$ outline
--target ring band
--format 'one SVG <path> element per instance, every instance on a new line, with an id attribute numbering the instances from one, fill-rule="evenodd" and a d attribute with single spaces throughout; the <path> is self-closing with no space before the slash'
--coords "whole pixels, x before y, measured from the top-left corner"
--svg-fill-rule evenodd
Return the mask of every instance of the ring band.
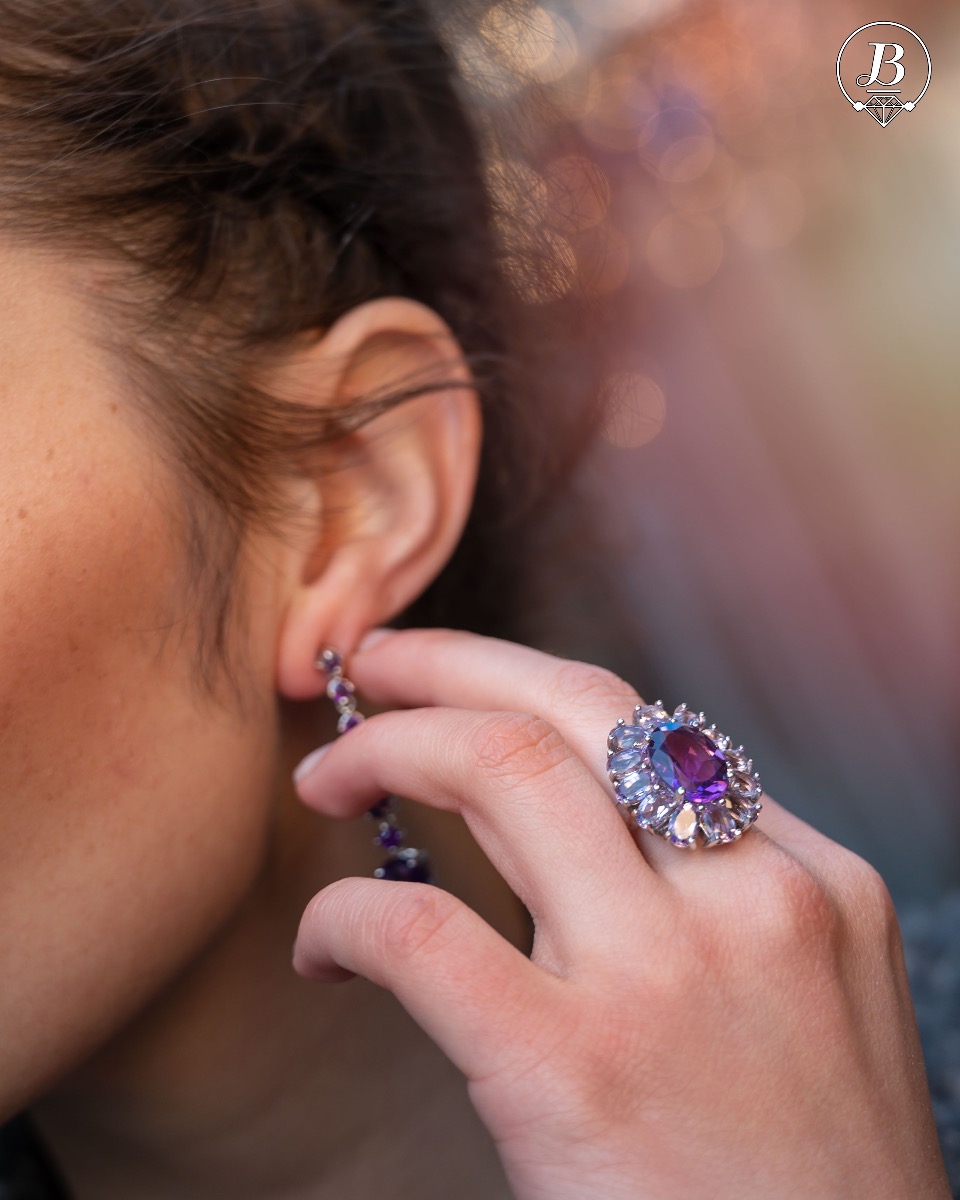
<path id="1" fill-rule="evenodd" d="M 737 840 L 754 823 L 762 807 L 760 779 L 742 745 L 733 749 L 731 739 L 705 720 L 704 712 L 693 712 L 682 701 L 670 715 L 659 700 L 653 705 L 637 705 L 630 725 L 621 717 L 608 736 L 607 769 L 619 811 L 629 825 L 639 827 L 684 848 L 721 845 Z"/>

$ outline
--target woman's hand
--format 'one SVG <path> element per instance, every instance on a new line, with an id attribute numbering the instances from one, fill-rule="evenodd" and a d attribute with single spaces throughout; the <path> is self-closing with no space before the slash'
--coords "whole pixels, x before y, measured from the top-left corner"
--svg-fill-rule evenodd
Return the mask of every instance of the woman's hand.
<path id="1" fill-rule="evenodd" d="M 876 870 L 765 797 L 761 820 L 737 844 L 690 852 L 638 831 L 636 843 L 615 809 L 606 776 L 606 734 L 641 698 L 611 672 L 497 640 L 442 629 L 394 632 L 352 657 L 348 673 L 366 698 L 400 710 L 380 713 L 336 741 L 297 787 L 305 802 L 332 816 L 357 817 L 389 792 L 462 814 L 475 838 L 531 914 L 537 931 L 530 960 L 448 892 L 425 884 L 345 878 L 321 890 L 303 914 L 294 961 L 300 974 L 328 981 L 360 974 L 390 990 L 466 1076 L 472 1101 L 495 1140 L 517 1200 L 854 1199 L 938 1200 L 950 1196 L 939 1153 L 894 910 Z"/>

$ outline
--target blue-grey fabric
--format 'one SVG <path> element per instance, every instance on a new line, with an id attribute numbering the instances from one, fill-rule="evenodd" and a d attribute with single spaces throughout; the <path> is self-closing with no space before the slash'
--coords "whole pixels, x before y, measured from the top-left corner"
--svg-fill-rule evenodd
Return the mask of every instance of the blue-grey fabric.
<path id="1" fill-rule="evenodd" d="M 954 1197 L 960 1200 L 960 891 L 952 891 L 934 904 L 905 906 L 899 912 L 906 959 L 919 1029 L 923 1045 L 934 1112 Z"/>

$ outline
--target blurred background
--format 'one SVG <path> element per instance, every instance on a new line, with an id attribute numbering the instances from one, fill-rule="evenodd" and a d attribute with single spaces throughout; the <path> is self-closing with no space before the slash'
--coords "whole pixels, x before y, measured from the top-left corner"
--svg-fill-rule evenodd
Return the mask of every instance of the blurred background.
<path id="1" fill-rule="evenodd" d="M 647 700 L 692 704 L 748 749 L 770 795 L 879 867 L 899 904 L 932 896 L 960 883 L 960 800 L 957 777 L 960 711 L 960 468 L 960 163 L 955 126 L 960 95 L 960 7 L 914 1 L 897 15 L 856 3 L 741 0 L 547 0 L 535 6 L 493 5 L 458 50 L 487 111 L 529 114 L 527 153 L 514 159 L 502 149 L 494 171 L 556 266 L 547 276 L 525 271 L 522 245 L 517 244 L 516 283 L 547 310 L 574 290 L 588 297 L 597 332 L 585 350 L 601 367 L 606 406 L 601 437 L 586 455 L 569 490 L 581 516 L 562 503 L 543 532 L 542 567 L 529 595 L 530 640 L 552 651 L 606 664 L 633 681 Z M 932 54 L 933 80 L 921 104 L 883 126 L 845 101 L 836 81 L 836 53 L 856 27 L 885 16 L 907 23 Z"/>

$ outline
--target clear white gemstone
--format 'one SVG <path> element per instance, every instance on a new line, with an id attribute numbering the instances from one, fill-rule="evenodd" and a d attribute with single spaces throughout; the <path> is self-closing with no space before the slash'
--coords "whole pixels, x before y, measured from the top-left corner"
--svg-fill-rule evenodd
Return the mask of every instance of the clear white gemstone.
<path id="1" fill-rule="evenodd" d="M 719 840 L 723 842 L 731 841 L 739 835 L 739 829 L 733 813 L 724 806 L 719 806 L 716 811 L 716 821 L 718 830 Z"/>
<path id="2" fill-rule="evenodd" d="M 680 703 L 674 711 L 672 718 L 679 721 L 683 724 L 693 727 L 699 727 L 701 714 L 689 708 L 684 703 Z"/>
<path id="3" fill-rule="evenodd" d="M 700 813 L 700 826 L 704 836 L 706 844 L 716 844 L 720 839 L 720 830 L 715 815 L 714 810 L 708 806 L 702 809 Z"/>
<path id="4" fill-rule="evenodd" d="M 634 811 L 634 817 L 636 824 L 642 828 L 653 830 L 660 830 L 668 821 L 676 806 L 670 799 L 655 791 L 648 794 Z"/>
<path id="5" fill-rule="evenodd" d="M 762 789 L 758 778 L 754 775 L 750 775 L 736 770 L 733 777 L 733 786 L 739 797 L 749 801 L 755 800 L 760 796 Z"/>
<path id="6" fill-rule="evenodd" d="M 725 757 L 729 766 L 735 770 L 749 773 L 752 769 L 752 761 L 739 749 L 728 749 L 725 753 Z"/>
<path id="7" fill-rule="evenodd" d="M 733 805 L 732 810 L 734 812 L 736 819 L 742 826 L 746 826 L 755 821 L 763 805 L 739 801 Z"/>
<path id="8" fill-rule="evenodd" d="M 653 705 L 637 705 L 634 712 L 634 718 L 637 724 L 646 730 L 654 728 L 662 722 L 669 719 L 669 714 L 660 703 Z"/>
<path id="9" fill-rule="evenodd" d="M 676 812 L 670 822 L 669 831 L 670 840 L 675 844 L 690 845 L 694 843 L 698 826 L 698 815 L 691 805 L 685 804 Z"/>

